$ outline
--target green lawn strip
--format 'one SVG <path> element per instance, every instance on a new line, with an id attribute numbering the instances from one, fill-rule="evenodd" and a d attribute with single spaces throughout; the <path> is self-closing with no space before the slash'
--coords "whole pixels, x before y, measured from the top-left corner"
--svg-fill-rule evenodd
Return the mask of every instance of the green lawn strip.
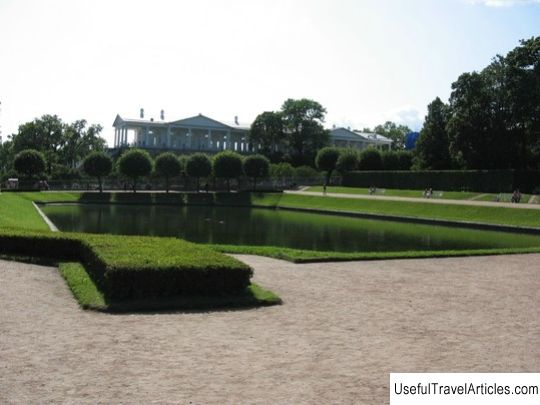
<path id="1" fill-rule="evenodd" d="M 419 190 L 385 189 L 384 194 L 377 194 L 375 195 L 422 198 L 424 190 Z M 332 186 L 327 188 L 327 193 L 350 194 L 369 195 L 369 188 L 339 187 Z M 443 191 L 442 196 L 436 198 L 445 199 L 467 200 L 479 195 L 481 193 L 468 192 Z M 312 186 L 305 191 L 316 192 L 323 192 L 323 186 Z"/>
<path id="2" fill-rule="evenodd" d="M 127 300 L 121 300 L 107 299 L 101 292 L 81 264 L 73 262 L 69 263 L 60 263 L 59 268 L 61 274 L 64 278 L 77 301 L 82 308 L 102 311 L 123 312 L 165 310 L 180 310 L 192 309 L 201 310 L 217 308 L 233 308 L 274 305 L 282 303 L 281 299 L 275 294 L 252 283 L 242 293 L 233 295 L 169 297 Z"/>
<path id="3" fill-rule="evenodd" d="M 107 304 L 104 295 L 98 288 L 86 271 L 82 264 L 75 262 L 65 262 L 59 264 L 59 269 L 60 273 L 65 280 L 68 286 L 81 307 L 85 309 L 102 310 L 107 310 Z"/>
<path id="4" fill-rule="evenodd" d="M 385 252 L 353 252 L 355 253 L 314 251 L 278 247 L 264 246 L 217 245 L 208 245 L 220 252 L 234 254 L 243 254 L 265 256 L 297 263 L 324 262 L 370 260 L 406 259 L 419 258 L 435 258 L 491 255 L 514 254 L 540 253 L 540 247 L 516 248 L 479 249 L 457 250 L 421 251 Z"/>
<path id="5" fill-rule="evenodd" d="M 537 210 L 527 209 L 519 209 L 500 207 L 488 207 L 472 205 L 460 205 L 438 204 L 419 202 L 391 201 L 366 199 L 342 198 L 323 196 L 309 196 L 294 194 L 283 194 L 277 204 L 274 198 L 267 200 L 265 196 L 252 196 L 252 202 L 257 205 L 274 207 L 310 209 L 356 213 L 363 213 L 387 216 L 418 218 L 464 222 L 495 224 L 528 227 L 540 227 L 540 214 Z"/>
<path id="6" fill-rule="evenodd" d="M 269 298 L 258 290 L 248 292 L 252 270 L 249 266 L 233 258 L 206 247 L 174 238 L 167 238 L 65 233 L 1 228 L 0 233 L 0 254 L 21 257 L 32 256 L 61 261 L 80 261 L 99 292 L 104 298 L 108 309 L 121 302 L 123 307 L 141 310 L 163 308 L 171 309 L 176 305 L 193 308 L 200 304 L 209 309 L 212 305 L 222 306 L 243 305 L 267 305 L 279 302 L 278 298 Z M 101 304 L 94 293 L 89 292 L 91 287 L 74 267 L 69 265 L 64 275 L 72 280 L 70 287 L 75 293 L 82 296 L 80 300 L 83 307 L 99 308 Z"/>
<path id="7" fill-rule="evenodd" d="M 32 203 L 32 201 L 23 197 L 20 193 L 4 192 L 0 194 L 0 228 L 16 228 L 34 230 L 49 230 L 48 226 L 36 210 Z"/>

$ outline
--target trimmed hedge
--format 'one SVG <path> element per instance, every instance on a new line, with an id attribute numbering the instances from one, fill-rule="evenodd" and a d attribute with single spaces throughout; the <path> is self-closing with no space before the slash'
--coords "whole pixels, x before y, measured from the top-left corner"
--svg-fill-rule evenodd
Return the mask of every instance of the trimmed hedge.
<path id="1" fill-rule="evenodd" d="M 117 299 L 132 299 L 186 295 L 210 295 L 233 294 L 243 291 L 248 287 L 253 272 L 250 267 L 231 257 L 224 255 L 209 248 L 173 238 L 166 238 L 102 235 L 39 232 L 4 229 L 0 231 L 0 253 L 44 257 L 68 261 L 80 261 L 106 298 Z"/>
<path id="2" fill-rule="evenodd" d="M 455 170 L 445 170 L 443 171 L 357 171 L 344 174 L 342 182 L 342 186 L 353 187 L 368 187 L 375 186 L 380 188 L 399 189 L 419 189 L 432 188 L 437 190 L 454 191 L 470 191 L 495 193 L 502 192 L 510 192 L 517 188 L 526 193 L 531 193 L 540 188 L 540 171 L 524 171 L 502 170 L 479 171 L 465 170 L 461 171 Z"/>

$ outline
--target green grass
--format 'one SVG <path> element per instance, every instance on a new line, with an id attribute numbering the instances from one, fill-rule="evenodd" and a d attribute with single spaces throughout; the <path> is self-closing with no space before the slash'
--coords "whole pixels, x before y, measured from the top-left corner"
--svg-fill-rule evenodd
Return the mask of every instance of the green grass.
<path id="1" fill-rule="evenodd" d="M 432 258 L 493 255 L 512 254 L 540 253 L 540 247 L 480 249 L 454 250 L 414 251 L 384 252 L 332 252 L 305 250 L 268 246 L 217 245 L 208 245 L 219 251 L 225 253 L 255 255 L 264 256 L 288 261 L 296 263 L 348 261 L 383 260 L 397 259 Z"/>
<path id="2" fill-rule="evenodd" d="M 107 306 L 104 295 L 98 288 L 85 269 L 80 263 L 72 262 L 65 263 L 60 263 L 59 268 L 60 273 L 67 283 L 74 296 L 77 300 L 80 306 L 85 309 L 106 310 Z"/>
<path id="3" fill-rule="evenodd" d="M 294 194 L 283 194 L 277 203 L 274 196 L 267 199 L 266 195 L 252 196 L 253 204 L 265 206 L 288 208 L 295 208 L 372 214 L 384 216 L 391 216 L 453 221 L 460 222 L 469 222 L 526 227 L 540 227 L 540 212 L 532 209 L 520 209 L 500 207 L 490 207 L 467 205 L 435 204 L 431 203 L 369 199 L 342 198 L 323 196 L 310 196 Z"/>
<path id="4" fill-rule="evenodd" d="M 77 301 L 82 308 L 102 311 L 115 312 L 151 311 L 160 310 L 203 310 L 217 308 L 235 308 L 274 305 L 282 303 L 281 299 L 273 293 L 253 283 L 249 285 L 243 293 L 232 295 L 173 297 L 127 300 L 121 300 L 107 299 L 98 288 L 81 263 L 62 263 L 58 266 L 61 273 Z"/>
<path id="5" fill-rule="evenodd" d="M 5 193 L 0 193 L 0 228 L 13 228 L 37 230 L 49 230 L 49 228 L 34 207 L 31 200 L 24 197 L 19 193 L 3 192 Z"/>

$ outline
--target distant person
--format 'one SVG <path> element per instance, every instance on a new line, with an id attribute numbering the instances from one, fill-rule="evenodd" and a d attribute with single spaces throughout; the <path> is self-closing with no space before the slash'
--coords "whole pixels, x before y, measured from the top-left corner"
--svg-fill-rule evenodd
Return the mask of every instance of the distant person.
<path id="1" fill-rule="evenodd" d="M 325 183 L 323 186 L 323 195 L 326 195 L 327 187 L 327 186 Z"/>

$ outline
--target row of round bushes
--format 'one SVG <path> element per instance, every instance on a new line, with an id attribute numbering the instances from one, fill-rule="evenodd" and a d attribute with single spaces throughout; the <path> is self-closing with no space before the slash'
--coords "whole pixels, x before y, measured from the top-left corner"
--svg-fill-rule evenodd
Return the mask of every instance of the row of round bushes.
<path id="1" fill-rule="evenodd" d="M 133 191 L 136 190 L 138 178 L 154 174 L 165 179 L 167 192 L 169 189 L 170 179 L 184 174 L 196 180 L 198 191 L 200 178 L 207 178 L 211 175 L 226 180 L 228 190 L 230 190 L 230 180 L 237 178 L 244 175 L 252 179 L 254 189 L 258 179 L 268 177 L 270 166 L 268 159 L 261 155 L 252 155 L 245 157 L 231 151 L 222 151 L 211 158 L 207 155 L 202 153 L 196 153 L 192 155 L 179 157 L 172 153 L 166 152 L 157 156 L 155 160 L 144 150 L 132 149 L 122 155 L 116 163 L 118 172 L 132 180 Z M 103 152 L 92 152 L 84 159 L 82 167 L 86 174 L 97 178 L 100 191 L 102 191 L 102 179 L 110 174 L 113 169 L 113 162 L 110 156 Z M 45 160 L 42 154 L 35 150 L 26 150 L 19 153 L 14 159 L 14 167 L 17 172 L 27 177 L 39 175 L 45 171 Z"/>

